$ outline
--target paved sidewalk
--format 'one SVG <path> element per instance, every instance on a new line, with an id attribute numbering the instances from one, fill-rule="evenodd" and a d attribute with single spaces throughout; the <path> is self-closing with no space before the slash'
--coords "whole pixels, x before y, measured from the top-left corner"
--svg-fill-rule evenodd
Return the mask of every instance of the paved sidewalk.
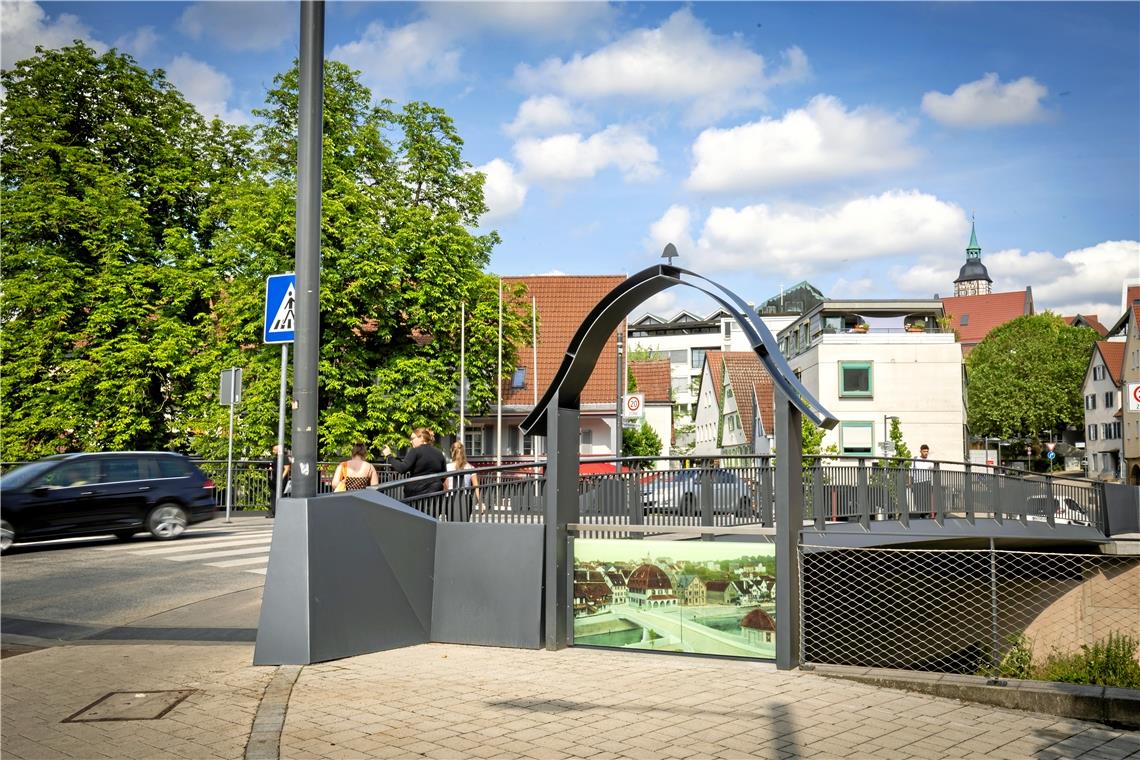
<path id="1" fill-rule="evenodd" d="M 763 663 L 574 648 L 555 652 L 432 644 L 303 667 L 292 689 L 280 739 L 281 758 L 567 758 L 998 758 L 1003 760 L 1140 758 L 1140 732 L 1115 731 L 1098 724 L 986 707 L 801 673 L 785 673 Z M 260 701 L 277 668 L 251 666 L 251 645 L 76 644 L 33 652 L 3 660 L 2 752 L 5 759 L 62 758 L 242 758 Z M 109 692 L 195 689 L 190 696 L 158 720 L 85 723 L 60 722 Z"/>

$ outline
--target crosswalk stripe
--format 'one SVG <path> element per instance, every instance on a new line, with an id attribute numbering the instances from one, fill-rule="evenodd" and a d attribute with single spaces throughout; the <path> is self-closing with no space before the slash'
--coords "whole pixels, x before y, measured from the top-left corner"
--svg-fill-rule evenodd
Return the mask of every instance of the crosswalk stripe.
<path id="1" fill-rule="evenodd" d="M 208 562 L 207 565 L 213 567 L 225 568 L 262 563 L 268 562 L 268 555 L 255 557 L 215 562 Z"/>
<path id="2" fill-rule="evenodd" d="M 269 544 L 272 540 L 272 535 L 252 538 L 246 537 L 236 537 L 232 539 L 204 540 L 195 540 L 179 539 L 176 546 L 166 545 L 160 548 L 135 549 L 130 553 L 144 556 L 172 554 L 198 549 L 217 549 L 258 544 Z"/>
<path id="3" fill-rule="evenodd" d="M 219 558 L 255 554 L 263 554 L 267 556 L 267 546 L 256 547 L 240 549 L 224 550 L 182 555 L 172 555 L 163 558 L 180 562 Z M 192 550 L 193 546 L 188 548 Z"/>

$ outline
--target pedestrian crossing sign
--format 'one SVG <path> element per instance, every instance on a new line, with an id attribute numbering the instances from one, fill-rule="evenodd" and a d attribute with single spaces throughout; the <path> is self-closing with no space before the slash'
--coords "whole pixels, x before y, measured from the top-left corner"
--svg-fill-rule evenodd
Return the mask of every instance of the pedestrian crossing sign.
<path id="1" fill-rule="evenodd" d="M 295 273 L 272 275 L 267 278 L 266 288 L 264 342 L 272 344 L 279 343 L 292 343 L 294 339 L 295 311 Z"/>

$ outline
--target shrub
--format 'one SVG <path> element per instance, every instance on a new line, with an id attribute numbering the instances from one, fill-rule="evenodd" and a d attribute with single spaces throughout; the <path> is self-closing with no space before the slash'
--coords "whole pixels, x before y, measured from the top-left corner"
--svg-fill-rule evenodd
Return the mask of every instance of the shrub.
<path id="1" fill-rule="evenodd" d="M 1039 679 L 1078 684 L 1086 684 L 1130 688 L 1140 688 L 1140 665 L 1135 658 L 1135 653 L 1140 644 L 1140 639 L 1126 634 L 1111 633 L 1107 639 L 1088 645 L 1082 645 L 1080 653 L 1067 654 L 1055 652 L 1049 656 L 1039 670 Z"/>

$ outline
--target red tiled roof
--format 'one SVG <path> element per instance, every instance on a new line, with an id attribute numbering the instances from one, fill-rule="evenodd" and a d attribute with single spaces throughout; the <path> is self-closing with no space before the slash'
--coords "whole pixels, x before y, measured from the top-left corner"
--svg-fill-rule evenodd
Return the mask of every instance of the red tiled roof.
<path id="1" fill-rule="evenodd" d="M 945 314 L 951 317 L 950 327 L 957 331 L 964 353 L 982 340 L 994 328 L 1020 316 L 1034 314 L 1031 293 L 1028 288 L 1024 291 L 1017 291 L 967 296 L 946 297 L 942 299 Z M 967 324 L 962 324 L 963 317 L 967 318 Z"/>
<path id="2" fill-rule="evenodd" d="M 753 421 L 752 397 L 755 390 L 764 430 L 768 433 L 774 432 L 774 399 L 773 380 L 755 353 L 749 352 L 727 352 L 721 354 L 729 375 L 747 443 L 752 443 Z"/>
<path id="3" fill-rule="evenodd" d="M 534 385 L 536 381 L 540 397 L 549 385 L 562 362 L 569 343 L 585 318 L 604 296 L 626 279 L 624 275 L 598 275 L 594 276 L 523 276 L 502 278 L 505 284 L 524 283 L 528 290 L 525 301 L 534 296 L 538 319 L 537 348 L 537 378 L 533 364 L 533 350 L 528 346 L 520 350 L 519 365 L 527 370 L 523 389 L 510 389 L 510 379 L 504 382 L 503 405 L 531 406 L 534 402 Z M 616 364 L 616 340 L 611 338 L 600 355 L 594 370 L 581 395 L 580 403 L 608 403 L 612 406 L 615 400 Z"/>
<path id="4" fill-rule="evenodd" d="M 1108 328 L 1103 325 L 1095 315 L 1089 316 L 1077 314 L 1077 315 L 1061 317 L 1065 322 L 1071 326 L 1075 323 L 1079 326 L 1087 326 L 1094 330 L 1102 337 L 1108 336 Z"/>
<path id="5" fill-rule="evenodd" d="M 721 391 L 723 384 L 722 373 L 724 352 L 717 350 L 714 351 L 710 350 L 705 353 L 705 361 L 710 371 L 712 386 L 717 405 L 719 410 L 721 403 Z M 702 372 L 702 383 L 704 376 Z"/>
<path id="6" fill-rule="evenodd" d="M 1098 341 L 1096 344 L 1097 350 L 1100 352 L 1113 384 L 1119 386 L 1121 381 L 1126 343 L 1120 342 Z"/>
<path id="7" fill-rule="evenodd" d="M 629 368 L 635 380 L 637 388 L 636 392 L 644 394 L 647 403 L 671 402 L 671 385 L 670 362 L 667 358 L 663 360 L 635 361 L 629 362 Z"/>

